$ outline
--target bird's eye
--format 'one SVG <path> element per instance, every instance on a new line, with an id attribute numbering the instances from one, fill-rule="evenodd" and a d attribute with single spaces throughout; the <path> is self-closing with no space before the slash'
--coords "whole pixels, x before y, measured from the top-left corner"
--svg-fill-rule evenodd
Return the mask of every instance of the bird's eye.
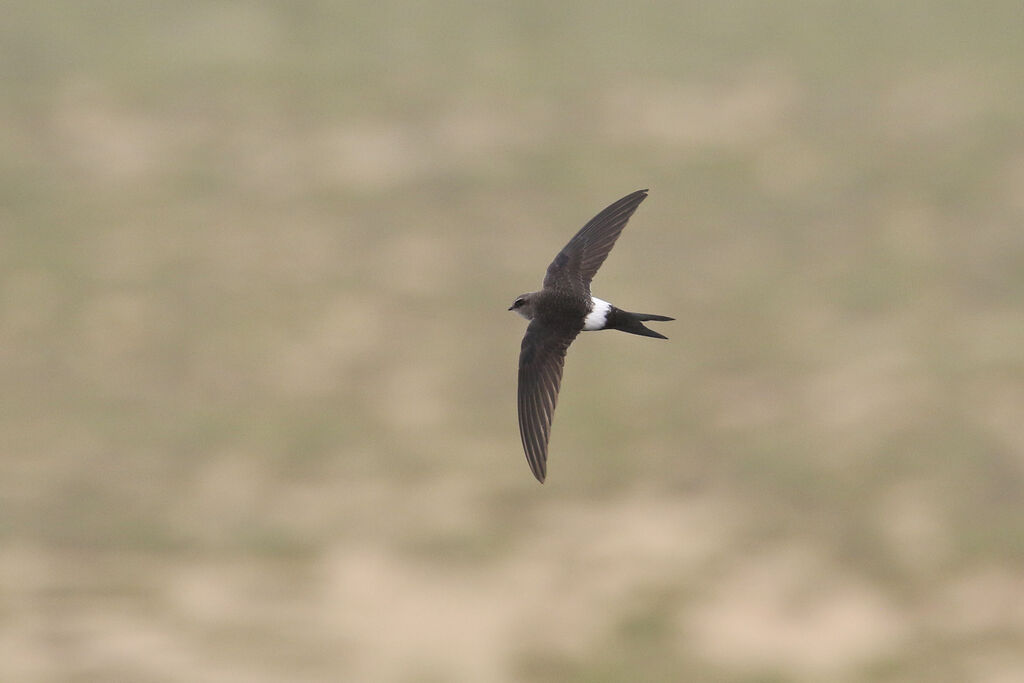
<path id="1" fill-rule="evenodd" d="M 513 304 L 513 308 L 517 308 L 522 306 L 524 300 L 520 299 L 516 299 Z"/>

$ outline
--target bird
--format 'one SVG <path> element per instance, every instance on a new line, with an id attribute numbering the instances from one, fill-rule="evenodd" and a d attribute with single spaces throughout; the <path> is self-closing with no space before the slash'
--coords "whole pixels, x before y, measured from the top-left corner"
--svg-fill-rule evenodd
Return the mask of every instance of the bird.
<path id="1" fill-rule="evenodd" d="M 613 329 L 633 334 L 662 339 L 668 338 L 645 326 L 645 321 L 671 321 L 675 318 L 659 315 L 628 312 L 592 295 L 590 284 L 632 215 L 648 193 L 647 188 L 634 192 L 609 205 L 583 226 L 560 251 L 548 267 L 540 290 L 519 295 L 508 308 L 530 321 L 521 344 L 518 373 L 518 418 L 522 445 L 533 475 L 543 484 L 547 473 L 548 444 L 553 415 L 557 402 L 567 349 L 580 332 Z"/>

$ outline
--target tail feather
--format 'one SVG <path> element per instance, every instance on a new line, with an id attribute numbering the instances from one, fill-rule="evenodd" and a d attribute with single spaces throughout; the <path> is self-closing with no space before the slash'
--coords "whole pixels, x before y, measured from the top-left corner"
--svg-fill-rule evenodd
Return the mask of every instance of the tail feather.
<path id="1" fill-rule="evenodd" d="M 640 321 L 635 321 L 635 323 L 627 328 L 620 328 L 624 331 L 633 334 L 663 339 L 668 339 L 667 337 L 645 326 Z"/>
<path id="2" fill-rule="evenodd" d="M 614 309 L 612 314 L 609 318 L 610 328 L 633 334 L 662 339 L 668 339 L 667 337 L 643 325 L 641 321 L 670 321 L 675 320 L 670 317 L 651 314 L 641 314 L 624 311 L 620 309 Z"/>

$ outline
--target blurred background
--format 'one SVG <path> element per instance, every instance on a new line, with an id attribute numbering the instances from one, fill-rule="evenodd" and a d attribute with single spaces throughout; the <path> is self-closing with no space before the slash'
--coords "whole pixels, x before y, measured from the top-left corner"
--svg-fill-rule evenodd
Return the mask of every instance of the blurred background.
<path id="1" fill-rule="evenodd" d="M 563 2 L 75 2 L 5 3 L 0 42 L 0 680 L 9 681 L 759 682 L 832 681 L 1011 683 L 1024 678 L 1024 12 L 1019 2 Z M 651 190 L 595 282 L 595 293 L 625 308 L 675 316 L 666 342 L 613 333 L 585 335 L 570 349 L 545 486 L 535 483 L 521 450 L 515 414 L 516 363 L 524 322 L 506 310 L 515 296 L 538 287 L 548 261 L 583 223 L 613 200 L 644 186 Z"/>

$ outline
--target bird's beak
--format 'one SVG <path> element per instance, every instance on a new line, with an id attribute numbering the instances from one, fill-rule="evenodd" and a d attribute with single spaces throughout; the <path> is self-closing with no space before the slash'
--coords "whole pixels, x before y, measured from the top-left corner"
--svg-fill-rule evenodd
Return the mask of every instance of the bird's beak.
<path id="1" fill-rule="evenodd" d="M 514 306 L 511 306 L 506 310 L 510 311 L 514 310 Z"/>

